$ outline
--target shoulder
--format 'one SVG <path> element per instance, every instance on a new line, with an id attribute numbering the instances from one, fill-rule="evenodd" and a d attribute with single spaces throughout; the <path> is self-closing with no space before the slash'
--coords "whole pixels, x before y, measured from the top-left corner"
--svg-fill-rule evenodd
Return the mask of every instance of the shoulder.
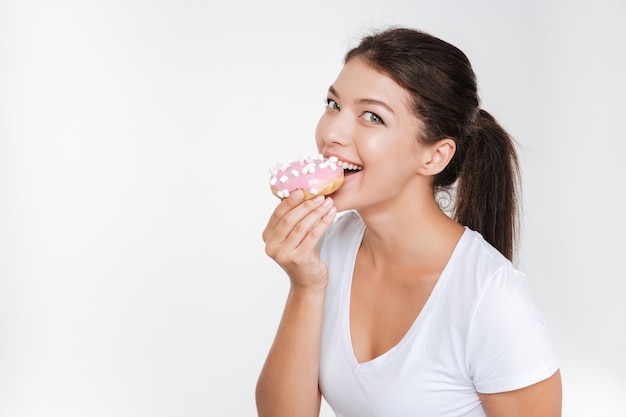
<path id="1" fill-rule="evenodd" d="M 469 280 L 474 291 L 473 304 L 471 308 L 471 326 L 481 328 L 486 325 L 490 328 L 500 322 L 504 322 L 509 325 L 514 324 L 506 322 L 519 314 L 521 310 L 532 305 L 529 289 L 528 280 L 525 274 L 514 267 L 512 263 L 491 245 L 483 239 L 479 233 L 467 229 L 464 236 L 465 242 L 462 252 L 463 256 L 460 262 L 464 275 L 464 280 Z M 508 315 L 513 311 L 512 316 Z"/>
<path id="2" fill-rule="evenodd" d="M 500 316 L 509 303 L 517 303 L 521 300 L 529 301 L 529 295 L 527 279 L 525 274 L 515 268 L 511 262 L 485 240 L 479 233 L 466 228 L 442 276 L 444 303 L 460 316 L 464 317 L 470 337 L 475 327 L 483 328 L 486 324 L 485 320 L 493 316 Z"/>
<path id="3" fill-rule="evenodd" d="M 477 303 L 481 297 L 495 286 L 505 286 L 514 287 L 525 284 L 526 278 L 525 274 L 515 268 L 511 262 L 483 238 L 481 234 L 467 228 L 458 244 L 450 261 L 452 272 L 457 285 L 464 289 L 465 296 L 472 296 Z"/>
<path id="4" fill-rule="evenodd" d="M 479 392 L 487 393 L 507 391 L 524 387 L 549 377 L 558 369 L 557 357 L 544 316 L 534 304 L 531 296 L 527 276 L 513 266 L 511 262 L 490 245 L 477 233 L 471 231 L 464 258 L 465 266 L 473 270 L 475 295 L 471 309 L 467 340 L 467 360 L 475 385 Z"/>

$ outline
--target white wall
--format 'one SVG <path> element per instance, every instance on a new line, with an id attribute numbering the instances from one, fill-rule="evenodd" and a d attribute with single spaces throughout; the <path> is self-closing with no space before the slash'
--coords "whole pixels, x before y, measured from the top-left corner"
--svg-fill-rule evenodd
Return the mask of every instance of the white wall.
<path id="1" fill-rule="evenodd" d="M 282 159 L 314 151 L 313 133 L 327 88 L 340 68 L 343 53 L 368 29 L 396 23 L 424 29 L 459 46 L 470 56 L 478 75 L 484 104 L 520 142 L 524 176 L 525 229 L 520 266 L 530 276 L 537 303 L 546 314 L 562 357 L 566 416 L 625 416 L 626 305 L 623 301 L 626 243 L 623 211 L 626 96 L 626 4 L 623 0 L 581 1 L 385 1 L 247 2 L 216 5 L 200 1 L 156 1 L 0 0 L 0 416 L 255 416 L 253 387 L 280 316 L 287 283 L 279 268 L 265 257 L 260 234 L 277 200 L 269 193 L 267 167 Z"/>

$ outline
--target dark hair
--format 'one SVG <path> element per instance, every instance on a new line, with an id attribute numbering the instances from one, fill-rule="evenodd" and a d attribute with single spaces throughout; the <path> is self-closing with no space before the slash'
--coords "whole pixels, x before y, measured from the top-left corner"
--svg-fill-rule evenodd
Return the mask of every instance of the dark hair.
<path id="1" fill-rule="evenodd" d="M 445 138 L 452 138 L 456 144 L 456 152 L 447 167 L 433 179 L 434 192 L 450 192 L 455 198 L 452 214 L 456 221 L 482 234 L 484 238 L 509 259 L 513 259 L 518 229 L 518 207 L 519 169 L 514 142 L 509 135 L 488 112 L 481 109 L 475 74 L 466 55 L 456 47 L 427 33 L 407 28 L 392 28 L 363 38 L 358 46 L 348 52 L 345 57 L 345 63 L 358 57 L 373 68 L 385 74 L 410 93 L 414 112 L 423 123 L 424 133 L 418 138 L 422 143 L 431 144 Z"/>

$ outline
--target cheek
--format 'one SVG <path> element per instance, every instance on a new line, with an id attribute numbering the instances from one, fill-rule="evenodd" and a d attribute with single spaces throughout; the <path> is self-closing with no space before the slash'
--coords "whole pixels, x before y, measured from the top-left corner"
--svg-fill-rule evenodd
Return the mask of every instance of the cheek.
<path id="1" fill-rule="evenodd" d="M 321 152 L 324 146 L 324 142 L 322 137 L 323 127 L 323 116 L 318 122 L 318 123 L 315 130 L 315 140 L 318 151 L 319 152 Z"/>
<path id="2" fill-rule="evenodd" d="M 410 134 L 401 134 L 399 135 L 374 137 L 363 146 L 367 148 L 367 156 L 375 162 L 375 165 L 380 167 L 380 175 L 387 177 L 388 176 L 400 175 L 403 173 L 414 170 L 415 165 L 418 155 L 416 142 Z M 368 160 L 363 162 L 367 164 Z"/>

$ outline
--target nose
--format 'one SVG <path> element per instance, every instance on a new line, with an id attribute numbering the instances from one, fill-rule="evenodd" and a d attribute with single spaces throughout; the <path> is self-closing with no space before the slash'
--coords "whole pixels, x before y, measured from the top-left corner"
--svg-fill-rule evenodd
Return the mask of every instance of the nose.
<path id="1" fill-rule="evenodd" d="M 346 116 L 340 112 L 334 113 L 330 113 L 326 112 L 321 116 L 316 129 L 316 140 L 318 148 L 320 151 L 325 148 L 340 147 L 348 145 L 352 139 L 352 128 L 350 122 Z"/>

